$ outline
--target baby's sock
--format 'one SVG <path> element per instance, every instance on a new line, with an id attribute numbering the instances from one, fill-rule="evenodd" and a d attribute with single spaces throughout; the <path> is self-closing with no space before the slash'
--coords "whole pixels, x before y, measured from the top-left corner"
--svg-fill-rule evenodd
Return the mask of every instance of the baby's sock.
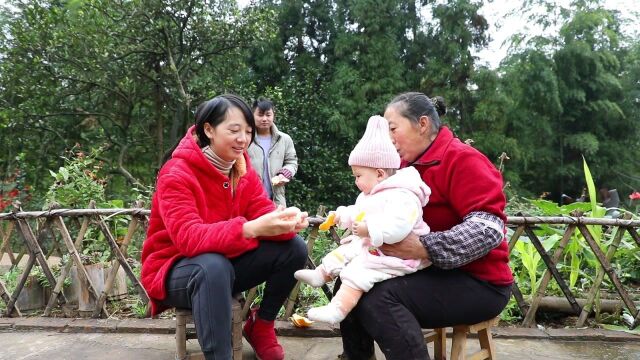
<path id="1" fill-rule="evenodd" d="M 316 321 L 331 323 L 335 324 L 341 322 L 346 316 L 357 304 L 363 293 L 363 291 L 348 286 L 343 283 L 339 290 L 328 305 L 316 308 L 309 309 L 308 314 L 309 319 Z"/>
<path id="2" fill-rule="evenodd" d="M 321 265 L 314 270 L 308 269 L 299 270 L 294 273 L 294 277 L 298 280 L 308 284 L 314 287 L 319 287 L 331 280 L 329 276 L 325 273 Z"/>

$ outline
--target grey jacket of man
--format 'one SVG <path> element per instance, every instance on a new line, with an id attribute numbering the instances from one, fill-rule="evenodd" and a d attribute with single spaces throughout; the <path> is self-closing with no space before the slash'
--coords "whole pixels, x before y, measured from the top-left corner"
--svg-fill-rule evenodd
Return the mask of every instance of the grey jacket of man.
<path id="1" fill-rule="evenodd" d="M 271 148 L 268 155 L 269 173 L 271 178 L 278 174 L 283 168 L 287 170 L 291 173 L 291 177 L 295 176 L 298 168 L 298 161 L 292 138 L 287 134 L 278 130 L 274 123 L 271 128 L 272 139 L 271 140 Z M 263 148 L 254 141 L 250 145 L 247 150 L 250 157 L 252 166 L 262 180 L 263 174 Z M 285 185 L 273 186 L 273 200 L 276 205 L 281 205 L 286 206 L 285 191 Z"/>

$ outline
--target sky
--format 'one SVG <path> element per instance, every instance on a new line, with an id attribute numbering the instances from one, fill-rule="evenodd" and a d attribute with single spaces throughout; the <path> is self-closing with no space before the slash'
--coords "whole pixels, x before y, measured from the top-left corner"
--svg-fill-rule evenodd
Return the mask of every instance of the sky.
<path id="1" fill-rule="evenodd" d="M 543 33 L 542 28 L 528 23 L 520 14 L 507 15 L 520 7 L 520 1 L 500 0 L 494 0 L 492 3 L 486 2 L 480 12 L 487 18 L 489 25 L 489 34 L 492 39 L 488 47 L 476 54 L 479 58 L 479 63 L 488 65 L 491 68 L 496 68 L 502 59 L 506 57 L 508 50 L 509 44 L 505 43 L 511 35 L 518 33 L 539 34 Z M 604 6 L 608 9 L 621 11 L 623 17 L 631 18 L 630 10 L 640 11 L 640 0 L 604 0 Z M 632 25 L 635 29 L 622 29 L 638 32 L 640 29 L 640 23 L 636 23 Z M 558 0 L 559 4 L 567 5 L 571 2 L 567 0 Z M 550 32 L 558 32 L 557 28 L 547 30 Z"/>

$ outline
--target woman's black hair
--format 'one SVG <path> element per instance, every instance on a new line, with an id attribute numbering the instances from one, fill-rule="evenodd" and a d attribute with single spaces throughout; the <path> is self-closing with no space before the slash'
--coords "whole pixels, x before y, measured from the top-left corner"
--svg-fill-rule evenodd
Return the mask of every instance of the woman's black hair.
<path id="1" fill-rule="evenodd" d="M 197 136 L 199 147 L 205 147 L 211 143 L 204 131 L 204 124 L 207 123 L 215 127 L 225 120 L 227 113 L 230 108 L 238 108 L 243 114 L 245 119 L 252 130 L 252 135 L 251 140 L 252 142 L 256 132 L 255 121 L 252 111 L 244 100 L 239 96 L 232 94 L 224 94 L 215 97 L 202 103 L 197 107 L 195 117 L 195 132 Z M 176 144 L 164 154 L 162 161 L 163 166 L 171 157 L 173 152 L 182 140 L 178 140 Z"/>
<path id="2" fill-rule="evenodd" d="M 442 125 L 440 118 L 446 114 L 446 105 L 443 97 L 439 96 L 431 98 L 420 92 L 406 92 L 395 97 L 386 107 L 395 107 L 402 116 L 417 124 L 418 124 L 421 116 L 428 116 L 431 122 L 433 129 L 437 131 Z"/>
<path id="3" fill-rule="evenodd" d="M 269 110 L 273 110 L 274 108 L 274 103 L 270 100 L 266 98 L 261 97 L 254 101 L 252 105 L 252 110 L 254 111 L 258 108 L 262 114 L 263 113 Z"/>
<path id="4" fill-rule="evenodd" d="M 198 138 L 198 142 L 200 147 L 208 146 L 210 142 L 205 133 L 203 124 L 208 123 L 215 127 L 225 120 L 228 110 L 232 107 L 239 109 L 243 114 L 248 124 L 252 129 L 252 142 L 255 135 L 255 120 L 252 111 L 244 100 L 238 96 L 233 94 L 224 94 L 202 103 L 197 108 L 195 116 L 195 131 Z"/>

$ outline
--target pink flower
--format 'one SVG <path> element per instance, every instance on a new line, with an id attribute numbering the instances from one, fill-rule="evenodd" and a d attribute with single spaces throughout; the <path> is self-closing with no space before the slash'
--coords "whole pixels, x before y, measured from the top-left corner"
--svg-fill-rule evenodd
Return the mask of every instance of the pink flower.
<path id="1" fill-rule="evenodd" d="M 640 192 L 634 191 L 636 192 L 634 192 L 629 195 L 629 199 L 634 200 L 640 200 Z"/>

